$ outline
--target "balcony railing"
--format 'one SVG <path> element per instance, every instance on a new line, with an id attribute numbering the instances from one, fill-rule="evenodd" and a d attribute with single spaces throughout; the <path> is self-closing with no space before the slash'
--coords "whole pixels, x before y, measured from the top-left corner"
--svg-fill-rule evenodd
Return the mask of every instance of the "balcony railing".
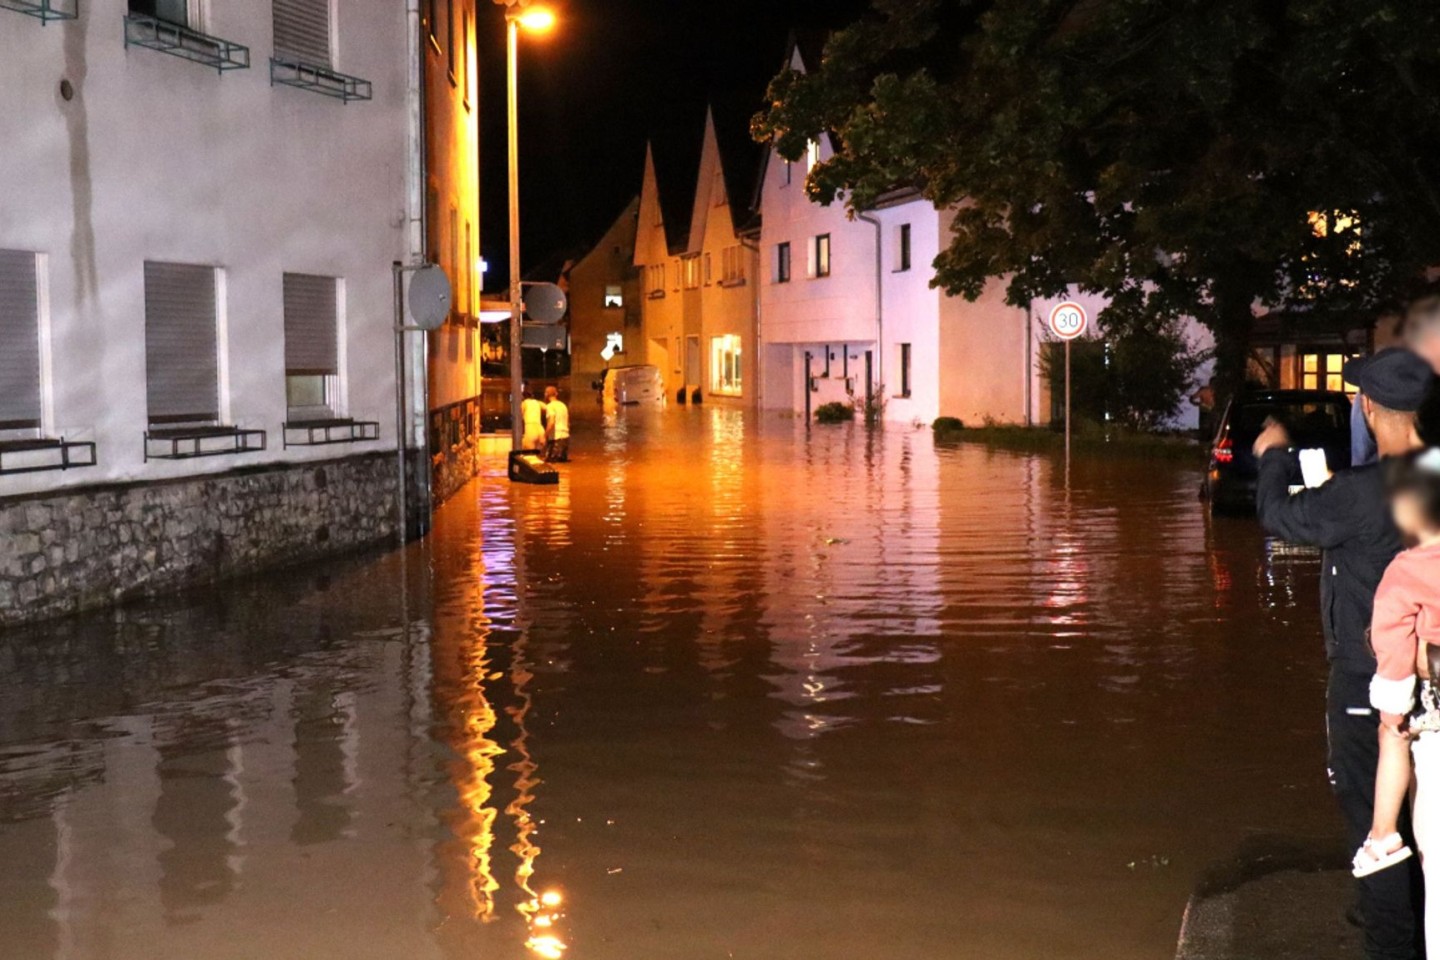
<path id="1" fill-rule="evenodd" d="M 52 21 L 78 19 L 78 7 L 80 0 L 0 0 L 0 9 L 10 10 L 34 17 L 45 23 Z"/>
<path id="2" fill-rule="evenodd" d="M 0 440 L 0 474 L 15 474 L 54 470 L 62 470 L 96 465 L 96 443 L 89 441 L 68 441 L 63 438 L 40 438 Z"/>
<path id="3" fill-rule="evenodd" d="M 144 435 L 144 459 L 185 459 L 262 451 L 266 449 L 266 431 L 257 429 L 247 429 L 235 426 L 202 424 L 175 426 L 152 426 Z"/>
<path id="4" fill-rule="evenodd" d="M 125 47 L 137 46 L 155 50 L 215 68 L 220 72 L 250 68 L 250 52 L 248 47 L 201 33 L 188 27 L 145 15 L 132 13 L 124 16 Z"/>
<path id="5" fill-rule="evenodd" d="M 372 99 L 372 85 L 369 81 L 297 59 L 272 57 L 270 61 L 270 83 L 290 86 L 338 99 L 345 103 L 352 101 L 367 101 Z"/>
<path id="6" fill-rule="evenodd" d="M 287 421 L 282 426 L 282 441 L 284 447 L 297 446 L 316 446 L 377 440 L 379 436 L 379 423 L 374 421 L 359 421 L 348 418 L 332 418 L 330 419 Z"/>

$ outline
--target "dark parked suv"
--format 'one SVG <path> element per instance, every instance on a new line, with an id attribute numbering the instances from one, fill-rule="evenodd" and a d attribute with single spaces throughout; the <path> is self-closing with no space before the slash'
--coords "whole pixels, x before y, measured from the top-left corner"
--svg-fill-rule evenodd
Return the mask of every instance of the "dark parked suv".
<path id="1" fill-rule="evenodd" d="M 1204 490 L 1216 511 L 1237 512 L 1253 510 L 1258 466 L 1251 447 L 1271 416 L 1285 425 L 1298 448 L 1324 448 L 1331 472 L 1350 465 L 1350 400 L 1344 392 L 1305 390 L 1261 390 L 1242 393 L 1230 402 L 1220 423 L 1211 452 Z"/>

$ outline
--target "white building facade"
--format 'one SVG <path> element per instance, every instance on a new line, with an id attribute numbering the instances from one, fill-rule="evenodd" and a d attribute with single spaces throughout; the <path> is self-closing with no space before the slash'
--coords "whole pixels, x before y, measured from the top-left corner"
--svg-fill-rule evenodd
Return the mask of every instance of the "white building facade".
<path id="1" fill-rule="evenodd" d="M 0 424 L 0 509 L 74 494 L 63 509 L 81 509 L 92 490 L 137 497 L 162 484 L 177 515 L 215 495 L 207 481 L 326 465 L 321 487 L 338 509 L 362 511 L 365 523 L 341 524 L 312 501 L 306 534 L 331 547 L 393 531 L 398 474 L 394 264 L 415 262 L 422 251 L 418 90 L 419 8 L 360 0 L 258 0 L 244 4 L 191 0 L 17 0 L 0 8 Z M 406 350 L 408 447 L 422 448 L 424 359 L 417 337 Z M 105 585 L 113 594 L 182 577 L 178 558 Z M 84 574 L 49 556 L 57 591 Z M 0 591 L 21 581 L 0 556 Z M 256 527 L 268 507 L 282 514 L 292 505 L 255 503 Z M 266 547 L 257 541 L 243 551 L 257 564 Z M 68 530 L 82 545 L 90 532 Z"/>
<path id="2" fill-rule="evenodd" d="M 1052 421 L 1050 387 L 1041 367 L 1042 352 L 1055 346 L 1045 327 L 1051 308 L 1066 300 L 1080 302 L 1094 322 L 1106 300 L 1072 289 L 1067 296 L 1037 300 L 1018 308 L 1005 302 L 1005 282 L 992 279 L 975 302 L 933 289 L 934 260 L 952 237 L 953 212 L 938 209 L 914 189 L 898 189 L 853 217 L 842 201 L 824 207 L 805 196 L 805 179 L 814 165 L 830 159 L 833 145 L 824 137 L 798 162 L 787 161 L 773 150 L 767 155 L 757 188 L 761 268 L 758 314 L 761 408 L 809 417 L 822 404 L 837 402 L 862 407 L 869 397 L 885 421 L 930 424 L 939 416 L 957 417 L 966 423 L 1043 424 Z M 1198 411 L 1187 401 L 1176 416 L 1174 427 L 1195 427 Z M 1192 322 L 1187 334 L 1199 349 L 1212 345 L 1207 331 Z M 802 72 L 806 66 L 798 45 L 792 49 L 789 67 Z"/>

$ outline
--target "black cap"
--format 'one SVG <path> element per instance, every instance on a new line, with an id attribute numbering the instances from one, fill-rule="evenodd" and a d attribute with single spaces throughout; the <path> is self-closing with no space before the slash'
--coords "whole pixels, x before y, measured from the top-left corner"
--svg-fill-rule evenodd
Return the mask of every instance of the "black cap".
<path id="1" fill-rule="evenodd" d="M 1395 411 L 1412 412 L 1418 410 L 1431 390 L 1435 376 L 1429 364 L 1415 353 L 1400 347 L 1388 347 L 1371 356 L 1352 359 L 1344 365 L 1343 374 L 1345 381 L 1355 385 L 1376 404 Z"/>

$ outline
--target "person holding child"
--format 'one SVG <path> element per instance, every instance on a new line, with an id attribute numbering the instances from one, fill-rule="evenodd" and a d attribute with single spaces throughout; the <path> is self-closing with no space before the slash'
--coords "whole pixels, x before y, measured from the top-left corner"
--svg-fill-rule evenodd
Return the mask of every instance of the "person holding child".
<path id="1" fill-rule="evenodd" d="M 1401 536 L 1392 517 L 1386 490 L 1387 461 L 1407 456 L 1419 447 L 1415 416 L 1430 391 L 1434 376 L 1428 363 L 1407 349 L 1392 348 L 1346 363 L 1344 378 L 1362 389 L 1359 401 L 1382 462 L 1341 471 L 1317 488 L 1289 492 L 1303 483 L 1299 457 L 1283 424 L 1271 422 L 1255 441 L 1254 452 L 1260 462 L 1256 496 L 1259 519 L 1268 532 L 1292 542 L 1317 546 L 1323 549 L 1321 588 L 1322 622 L 1330 667 L 1327 695 L 1328 762 L 1331 782 L 1354 848 L 1362 847 L 1375 826 L 1376 785 L 1382 730 L 1370 693 L 1378 662 L 1368 642 L 1376 591 L 1388 566 L 1402 548 Z M 1412 860 L 1403 860 L 1392 868 L 1369 871 L 1358 882 L 1367 957 L 1371 960 L 1412 960 L 1419 955 L 1417 905 L 1418 880 Z M 1406 820 L 1397 809 L 1395 829 L 1382 825 L 1390 833 L 1406 833 Z"/>

